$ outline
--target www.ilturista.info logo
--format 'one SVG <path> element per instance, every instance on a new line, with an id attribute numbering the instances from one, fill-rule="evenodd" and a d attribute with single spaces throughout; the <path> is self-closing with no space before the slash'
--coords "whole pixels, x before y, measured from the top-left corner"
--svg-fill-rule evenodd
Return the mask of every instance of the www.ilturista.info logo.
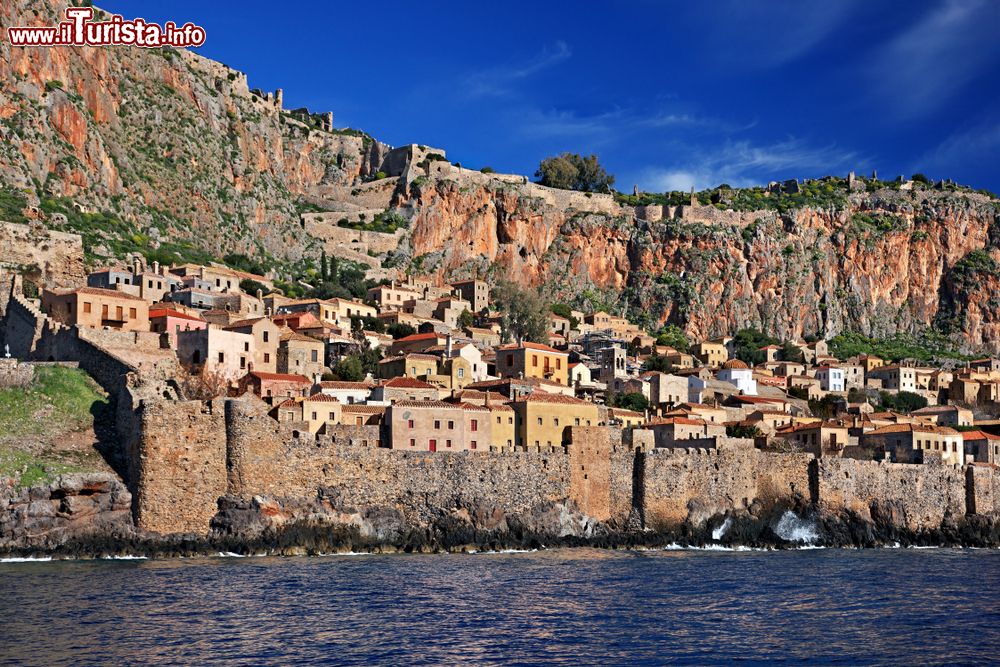
<path id="1" fill-rule="evenodd" d="M 7 31 L 10 44 L 17 46 L 86 46 L 125 45 L 149 48 L 202 46 L 205 41 L 206 33 L 204 29 L 189 22 L 179 27 L 173 22 L 168 22 L 161 26 L 139 18 L 128 20 L 119 15 L 112 15 L 108 21 L 93 21 L 93 9 L 89 7 L 72 7 L 65 10 L 66 20 L 55 26 L 30 26 L 8 27 Z"/>

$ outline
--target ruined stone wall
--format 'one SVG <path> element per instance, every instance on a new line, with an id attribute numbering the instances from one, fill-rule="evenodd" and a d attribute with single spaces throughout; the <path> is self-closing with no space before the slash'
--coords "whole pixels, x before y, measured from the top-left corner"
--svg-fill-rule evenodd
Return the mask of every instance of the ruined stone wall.
<path id="1" fill-rule="evenodd" d="M 211 519 L 216 512 L 218 498 L 226 493 L 228 480 L 227 474 L 225 407 L 223 399 L 209 402 L 178 402 L 146 401 L 138 411 L 142 433 L 129 457 L 130 475 L 136 482 L 134 512 L 137 525 L 140 529 L 158 533 L 206 533 Z"/>
<path id="2" fill-rule="evenodd" d="M 852 510 L 864 519 L 885 520 L 914 531 L 939 528 L 946 517 L 956 517 L 966 514 L 966 473 L 960 467 L 937 464 L 919 465 L 825 457 L 816 461 L 817 478 L 816 485 L 820 510 L 829 511 Z"/>
<path id="3" fill-rule="evenodd" d="M 401 229 L 392 234 L 370 231 L 352 229 L 338 225 L 339 220 L 358 221 L 363 213 L 368 221 L 372 221 L 379 210 L 366 209 L 350 213 L 338 212 L 310 213 L 302 216 L 303 225 L 307 233 L 326 242 L 327 246 L 339 246 L 365 253 L 369 251 L 379 254 L 396 250 L 405 231 Z"/>
<path id="4" fill-rule="evenodd" d="M 655 448 L 645 453 L 641 481 L 641 492 L 646 526 L 655 529 L 677 527 L 686 520 L 697 526 L 712 516 L 750 507 L 757 501 L 766 504 L 793 497 L 809 500 L 809 466 L 812 456 L 807 454 L 779 454 L 767 453 L 742 445 L 729 446 L 723 445 L 715 449 L 682 450 Z"/>
<path id="5" fill-rule="evenodd" d="M 74 287 L 85 284 L 86 275 L 82 240 L 79 235 L 48 230 L 38 223 L 28 225 L 0 222 L 0 266 L 21 275 L 41 288 Z"/>
<path id="6" fill-rule="evenodd" d="M 966 514 L 988 515 L 1000 513 L 1000 478 L 994 465 L 986 464 L 972 464 L 967 466 L 965 470 L 966 478 Z"/>

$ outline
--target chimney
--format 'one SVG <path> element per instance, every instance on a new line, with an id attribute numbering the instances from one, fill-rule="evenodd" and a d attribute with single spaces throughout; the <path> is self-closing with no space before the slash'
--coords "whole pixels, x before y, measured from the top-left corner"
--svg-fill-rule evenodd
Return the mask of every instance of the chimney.
<path id="1" fill-rule="evenodd" d="M 449 331 L 446 338 L 446 358 L 451 358 L 453 350 L 452 347 L 452 336 Z"/>
<path id="2" fill-rule="evenodd" d="M 263 293 L 262 289 L 258 288 L 256 291 L 256 295 L 257 299 L 262 299 L 263 297 Z"/>
<path id="3" fill-rule="evenodd" d="M 153 273 L 159 275 L 160 275 L 160 269 L 159 262 L 154 260 L 153 265 Z"/>
<path id="4" fill-rule="evenodd" d="M 133 273 L 138 276 L 141 272 L 141 267 L 140 262 L 137 258 L 133 260 Z"/>

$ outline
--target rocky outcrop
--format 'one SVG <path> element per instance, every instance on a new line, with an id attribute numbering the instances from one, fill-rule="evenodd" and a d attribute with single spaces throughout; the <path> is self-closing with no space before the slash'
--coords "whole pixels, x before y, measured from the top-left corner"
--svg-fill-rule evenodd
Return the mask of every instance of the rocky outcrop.
<path id="1" fill-rule="evenodd" d="M 110 545 L 128 543 L 133 537 L 134 530 L 131 515 L 131 496 L 125 486 L 113 475 L 102 473 L 63 474 L 49 485 L 15 490 L 10 480 L 0 480 L 0 553 L 55 552 L 81 543 Z"/>

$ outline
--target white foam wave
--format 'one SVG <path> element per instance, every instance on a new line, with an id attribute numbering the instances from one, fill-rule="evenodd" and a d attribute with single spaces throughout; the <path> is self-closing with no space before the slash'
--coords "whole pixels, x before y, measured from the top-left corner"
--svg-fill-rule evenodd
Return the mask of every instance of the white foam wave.
<path id="1" fill-rule="evenodd" d="M 712 535 L 713 540 L 720 540 L 725 534 L 731 526 L 732 522 L 731 517 L 727 517 L 721 525 L 713 530 Z"/>
<path id="2" fill-rule="evenodd" d="M 13 557 L 9 558 L 0 558 L 0 564 L 7 563 L 41 562 L 49 562 L 53 560 L 51 557 Z"/>
<path id="3" fill-rule="evenodd" d="M 814 522 L 803 519 L 791 511 L 786 511 L 782 516 L 775 529 L 775 533 L 784 540 L 791 542 L 796 542 L 810 545 L 818 541 L 819 536 Z"/>

